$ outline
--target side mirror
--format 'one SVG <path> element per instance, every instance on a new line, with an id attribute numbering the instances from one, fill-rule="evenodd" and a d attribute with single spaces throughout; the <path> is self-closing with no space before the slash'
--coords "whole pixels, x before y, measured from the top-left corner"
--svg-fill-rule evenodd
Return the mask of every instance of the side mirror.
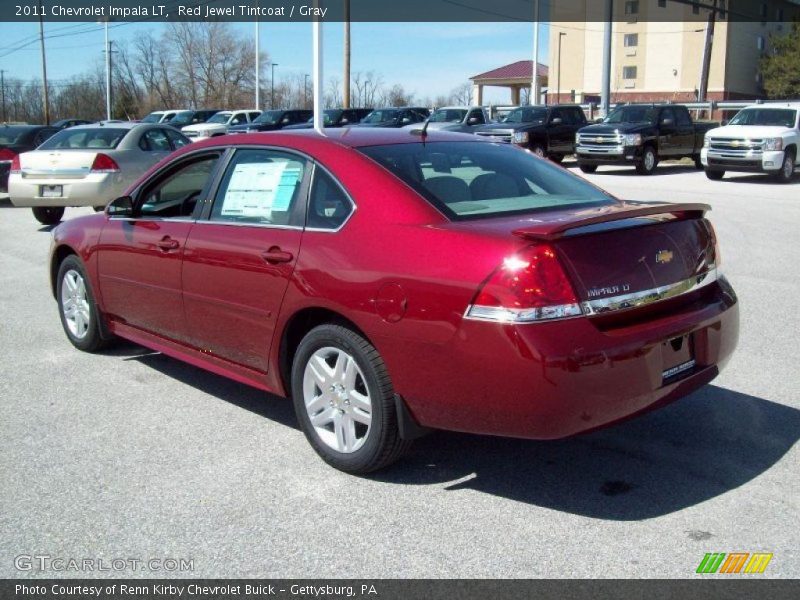
<path id="1" fill-rule="evenodd" d="M 725 119 L 721 121 L 721 126 L 725 126 L 728 125 L 729 121 L 728 119 Z"/>
<path id="2" fill-rule="evenodd" d="M 597 117 L 599 118 L 595 118 L 593 122 L 596 124 L 598 124 L 603 123 L 604 119 L 601 117 Z"/>
<path id="3" fill-rule="evenodd" d="M 563 123 L 563 122 L 562 118 L 558 117 L 554 118 L 550 121 L 551 126 L 552 125 L 559 125 Z"/>
<path id="4" fill-rule="evenodd" d="M 410 117 L 403 117 L 401 121 L 402 124 L 405 125 L 413 123 Z"/>
<path id="5" fill-rule="evenodd" d="M 471 117 L 470 117 L 467 122 L 468 125 L 475 125 L 479 123 L 479 121 L 478 117 L 473 117 L 475 116 Z"/>
<path id="6" fill-rule="evenodd" d="M 340 121 L 341 124 L 344 125 L 348 124 L 349 122 L 350 121 L 346 118 L 342 118 Z"/>
<path id="7" fill-rule="evenodd" d="M 665 118 L 661 120 L 661 126 L 668 127 L 672 127 L 674 124 L 674 120 L 670 118 Z"/>
<path id="8" fill-rule="evenodd" d="M 107 206 L 105 210 L 107 217 L 128 218 L 133 217 L 133 200 L 131 196 L 121 196 L 111 201 Z"/>

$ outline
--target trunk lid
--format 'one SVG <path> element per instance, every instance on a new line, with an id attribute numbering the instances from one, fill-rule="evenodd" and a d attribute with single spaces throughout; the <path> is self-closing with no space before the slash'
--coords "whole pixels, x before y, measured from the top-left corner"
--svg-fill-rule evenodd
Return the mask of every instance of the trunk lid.
<path id="1" fill-rule="evenodd" d="M 92 165 L 99 151 L 89 150 L 39 150 L 21 154 L 20 161 L 23 177 L 28 178 L 83 178 L 90 173 Z"/>

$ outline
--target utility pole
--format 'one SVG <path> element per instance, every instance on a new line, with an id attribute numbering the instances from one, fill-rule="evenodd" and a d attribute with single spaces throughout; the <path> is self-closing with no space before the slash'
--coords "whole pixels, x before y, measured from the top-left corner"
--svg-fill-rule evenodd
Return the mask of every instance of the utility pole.
<path id="1" fill-rule="evenodd" d="M 39 26 L 42 62 L 43 88 L 44 117 L 45 125 L 50 125 L 50 120 L 49 103 L 47 82 L 46 61 L 45 45 L 44 41 L 43 24 L 43 17 L 44 11 L 41 0 L 39 1 Z"/>
<path id="2" fill-rule="evenodd" d="M 6 106 L 5 93 L 4 78 L 4 74 L 5 70 L 0 70 L 0 88 L 2 91 L 2 122 L 6 122 Z"/>
<path id="3" fill-rule="evenodd" d="M 557 78 L 557 93 L 556 104 L 561 103 L 560 97 L 561 85 L 561 59 L 562 37 L 567 36 L 566 32 L 559 32 L 558 36 L 558 55 Z"/>
<path id="4" fill-rule="evenodd" d="M 538 104 L 540 100 L 540 90 L 538 70 L 539 58 L 539 0 L 534 0 L 534 12 L 533 53 L 532 82 L 530 100 L 529 104 L 534 105 Z"/>
<path id="5" fill-rule="evenodd" d="M 323 96 L 322 88 L 323 76 L 323 36 L 322 23 L 318 16 L 312 23 L 313 84 L 313 128 L 319 133 L 324 135 Z M 317 8 L 319 4 L 318 0 L 314 4 Z"/>
<path id="6" fill-rule="evenodd" d="M 271 65 L 271 90 L 270 109 L 275 109 L 274 102 L 274 76 L 275 78 L 274 69 L 278 64 L 273 62 Z"/>
<path id="7" fill-rule="evenodd" d="M 605 11 L 603 45 L 603 58 L 601 88 L 601 115 L 604 117 L 608 115 L 610 106 L 610 94 L 612 36 L 613 18 L 613 5 L 612 0 L 605 0 Z"/>
<path id="8" fill-rule="evenodd" d="M 260 23 L 257 16 L 255 23 L 255 109 L 260 111 Z"/>
<path id="9" fill-rule="evenodd" d="M 713 0 L 712 7 L 709 12 L 705 35 L 705 41 L 702 61 L 700 81 L 698 92 L 698 102 L 705 102 L 707 94 L 709 75 L 715 25 L 717 5 L 717 1 Z"/>
<path id="10" fill-rule="evenodd" d="M 344 0 L 344 45 L 343 78 L 343 108 L 350 108 L 350 76 L 351 68 L 350 64 L 351 58 L 351 52 L 350 33 L 351 29 L 350 18 L 350 0 Z"/>
<path id="11" fill-rule="evenodd" d="M 308 108 L 308 100 L 307 96 L 308 88 L 308 82 L 309 74 L 304 74 L 304 108 Z"/>

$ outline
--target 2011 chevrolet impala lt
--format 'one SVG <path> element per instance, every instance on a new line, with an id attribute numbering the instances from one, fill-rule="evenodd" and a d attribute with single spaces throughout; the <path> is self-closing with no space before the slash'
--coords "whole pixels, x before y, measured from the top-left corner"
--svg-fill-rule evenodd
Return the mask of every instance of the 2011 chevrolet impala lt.
<path id="1" fill-rule="evenodd" d="M 539 439 L 561 438 L 606 425 L 670 402 L 712 381 L 729 358 L 739 337 L 736 294 L 720 271 L 716 238 L 704 205 L 620 201 L 565 170 L 512 146 L 454 133 L 397 130 L 341 129 L 218 137 L 180 149 L 152 168 L 101 214 L 72 219 L 55 228 L 51 260 L 52 287 L 67 338 L 79 349 L 94 352 L 118 336 L 222 375 L 293 399 L 298 420 L 310 443 L 326 462 L 346 472 L 365 473 L 397 460 L 413 438 L 432 428 Z"/>

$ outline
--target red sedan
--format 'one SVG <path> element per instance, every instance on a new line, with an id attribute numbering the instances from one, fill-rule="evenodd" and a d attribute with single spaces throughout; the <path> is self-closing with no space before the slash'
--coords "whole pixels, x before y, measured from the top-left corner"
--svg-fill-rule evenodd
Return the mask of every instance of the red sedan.
<path id="1" fill-rule="evenodd" d="M 561 168 L 511 146 L 453 133 L 344 129 L 322 135 L 309 131 L 219 137 L 183 148 L 154 167 L 103 213 L 70 220 L 55 229 L 51 264 L 52 286 L 67 337 L 79 349 L 94 352 L 118 336 L 233 379 L 293 399 L 299 423 L 315 450 L 332 466 L 355 474 L 375 470 L 396 460 L 414 437 L 433 428 L 539 439 L 560 438 L 603 426 L 675 400 L 710 382 L 728 360 L 738 341 L 738 309 L 735 293 L 720 271 L 715 235 L 702 204 L 650 204 L 620 201 Z"/>

